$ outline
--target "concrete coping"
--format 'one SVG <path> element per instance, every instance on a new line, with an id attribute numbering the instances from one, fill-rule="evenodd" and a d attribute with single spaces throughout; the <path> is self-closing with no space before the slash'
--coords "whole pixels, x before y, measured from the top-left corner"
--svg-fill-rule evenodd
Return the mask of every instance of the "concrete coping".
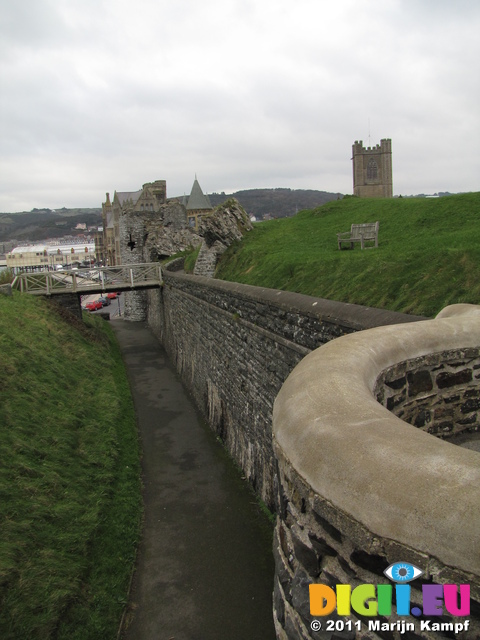
<path id="1" fill-rule="evenodd" d="M 169 277 L 186 283 L 195 284 L 195 288 L 222 291 L 236 297 L 248 299 L 256 303 L 273 305 L 287 312 L 300 313 L 314 317 L 333 324 L 339 324 L 355 330 L 360 330 L 378 326 L 423 320 L 423 317 L 370 307 L 325 299 L 293 292 L 266 288 L 199 276 L 195 276 L 178 271 L 179 263 L 172 261 L 164 272 L 164 276 L 167 281 Z"/>
<path id="2" fill-rule="evenodd" d="M 375 383 L 382 371 L 397 363 L 434 353 L 480 345 L 480 305 L 454 305 L 442 311 L 436 319 L 376 328 L 340 337 L 313 351 L 300 362 L 287 379 L 276 399 L 273 414 L 273 434 L 277 444 L 294 469 L 314 491 L 335 507 L 362 524 L 375 535 L 392 540 L 437 559 L 446 565 L 480 576 L 480 454 L 443 441 L 402 421 L 377 402 L 373 394 Z"/>

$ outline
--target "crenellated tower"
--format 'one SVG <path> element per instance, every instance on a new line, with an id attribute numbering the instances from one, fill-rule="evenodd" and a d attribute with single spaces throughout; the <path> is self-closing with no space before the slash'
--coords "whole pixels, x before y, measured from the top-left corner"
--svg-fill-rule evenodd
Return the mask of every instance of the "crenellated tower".
<path id="1" fill-rule="evenodd" d="M 392 158 L 391 139 L 382 139 L 379 146 L 365 148 L 362 141 L 355 141 L 352 148 L 353 176 L 354 195 L 361 197 L 378 197 L 389 198 L 393 197 Z"/>

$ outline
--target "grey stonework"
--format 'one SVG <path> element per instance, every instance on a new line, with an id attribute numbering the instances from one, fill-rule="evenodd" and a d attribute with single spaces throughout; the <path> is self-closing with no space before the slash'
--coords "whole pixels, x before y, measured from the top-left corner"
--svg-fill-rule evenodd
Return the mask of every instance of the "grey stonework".
<path id="1" fill-rule="evenodd" d="M 148 322 L 164 346 L 199 408 L 235 458 L 257 493 L 278 515 L 273 548 L 276 568 L 273 590 L 274 618 L 278 640 L 367 638 L 371 640 L 400 639 L 398 632 L 378 633 L 368 631 L 364 619 L 361 633 L 350 630 L 312 632 L 307 592 L 310 581 L 332 585 L 389 584 L 383 573 L 387 565 L 402 560 L 428 569 L 428 578 L 435 582 L 468 583 L 468 576 L 430 556 L 370 531 L 366 526 L 312 490 L 294 468 L 272 436 L 272 414 L 273 402 L 289 373 L 311 350 L 340 336 L 376 326 L 413 322 L 421 318 L 334 302 L 295 294 L 186 275 L 181 271 L 182 261 L 175 261 L 164 272 L 164 289 L 148 291 Z M 454 403 L 468 422 L 476 415 L 479 403 L 477 392 L 472 388 L 474 380 L 477 389 L 480 375 L 477 352 L 464 350 L 434 359 L 408 361 L 404 367 L 387 369 L 377 382 L 377 393 L 381 402 L 395 402 L 404 396 L 407 402 L 423 400 L 436 389 L 443 392 L 444 406 L 432 409 L 448 411 Z M 472 635 L 458 635 L 459 640 L 466 640 L 480 633 L 476 609 L 480 596 L 477 585 L 472 579 Z M 412 605 L 421 605 L 421 582 L 412 584 Z M 387 622 L 395 622 L 397 618 L 394 612 Z M 428 639 L 428 632 L 414 637 Z"/>
<path id="2" fill-rule="evenodd" d="M 164 346 L 201 411 L 234 457 L 257 492 L 271 508 L 274 504 L 274 470 L 271 427 L 273 402 L 285 379 L 299 361 L 311 350 L 338 336 L 372 326 L 414 321 L 418 318 L 401 314 L 334 302 L 291 293 L 186 275 L 175 271 L 182 265 L 178 262 L 164 271 L 164 290 L 148 292 L 148 322 Z"/>
<path id="3" fill-rule="evenodd" d="M 363 619 L 361 633 L 352 629 L 312 632 L 307 592 L 310 581 L 331 584 L 390 584 L 382 572 L 388 565 L 399 560 L 428 568 L 428 579 L 436 583 L 472 584 L 471 631 L 457 637 L 462 640 L 480 636 L 479 621 L 476 612 L 480 599 L 479 587 L 474 578 L 424 553 L 374 533 L 350 514 L 336 507 L 305 483 L 272 436 L 272 414 L 273 402 L 289 373 L 311 350 L 338 337 L 376 326 L 412 322 L 421 318 L 334 302 L 295 294 L 186 275 L 180 271 L 182 262 L 178 261 L 164 271 L 164 289 L 148 292 L 148 322 L 164 346 L 199 408 L 235 458 L 255 490 L 278 515 L 274 544 L 276 570 L 273 588 L 274 618 L 278 640 L 367 638 L 371 640 L 400 639 L 398 632 L 378 633 L 368 630 Z M 385 385 L 379 377 L 377 391 L 384 387 L 383 402 L 405 396 L 406 402 L 422 400 L 438 389 L 448 401 L 432 411 L 449 411 L 454 404 L 468 422 L 478 411 L 478 353 L 465 349 L 437 359 L 409 361 L 405 368 L 386 370 Z M 421 605 L 421 583 L 412 584 L 412 606 Z M 428 633 L 419 633 L 414 637 L 433 640 Z M 399 620 L 394 611 L 387 622 Z M 357 621 L 353 613 L 348 619 Z"/>
<path id="4" fill-rule="evenodd" d="M 392 148 L 390 139 L 382 139 L 379 146 L 365 148 L 362 141 L 356 141 L 352 147 L 353 176 L 354 186 L 353 192 L 355 196 L 368 198 L 371 197 L 378 197 L 389 198 L 393 197 L 392 158 Z"/>
<path id="5" fill-rule="evenodd" d="M 431 434 L 448 439 L 466 432 L 478 431 L 480 426 L 480 348 L 430 354 L 424 357 L 400 363 L 386 370 L 377 381 L 375 393 L 377 400 L 398 417 L 407 422 Z"/>
<path id="6" fill-rule="evenodd" d="M 77 318 L 82 319 L 82 315 L 81 300 L 80 295 L 75 293 L 68 293 L 66 294 L 58 294 L 49 296 L 45 296 L 47 300 L 59 307 L 66 310 Z"/>
<path id="7" fill-rule="evenodd" d="M 144 256 L 145 262 L 157 261 L 189 248 L 198 246 L 201 242 L 200 236 L 187 225 L 187 213 L 185 207 L 178 202 L 174 201 L 160 207 L 159 215 L 144 214 Z"/>
<path id="8" fill-rule="evenodd" d="M 218 259 L 233 242 L 240 241 L 245 234 L 252 229 L 252 224 L 246 212 L 236 199 L 232 198 L 216 208 L 211 214 L 203 217 L 199 227 L 199 233 L 203 239 L 202 245 L 194 269 L 194 275 L 214 277 Z"/>
<path id="9" fill-rule="evenodd" d="M 192 246 L 200 244 L 201 240 L 187 225 L 187 219 L 185 207 L 177 201 L 173 201 L 159 204 L 151 211 L 137 211 L 135 207 L 126 205 L 119 214 L 120 264 L 125 265 L 131 265 L 155 262 Z M 147 299 L 145 291 L 134 291 L 125 293 L 125 319 L 132 321 L 142 321 L 146 320 Z"/>
<path id="10" fill-rule="evenodd" d="M 279 515 L 274 534 L 275 583 L 274 590 L 274 618 L 277 636 L 281 640 L 327 638 L 331 640 L 335 638 L 362 638 L 372 640 L 400 639 L 406 637 L 428 640 L 448 637 L 435 633 L 420 632 L 417 621 L 417 635 L 407 636 L 391 632 L 377 634 L 368 630 L 365 617 L 362 623 L 362 630 L 356 635 L 347 629 L 340 633 L 320 635 L 311 631 L 310 624 L 312 620 L 305 598 L 308 593 L 308 584 L 319 583 L 328 585 L 335 589 L 335 584 L 350 584 L 352 589 L 361 584 L 391 584 L 382 572 L 389 565 L 398 561 L 406 562 L 422 567 L 429 566 L 429 578 L 433 582 L 449 582 L 455 584 L 472 583 L 472 611 L 469 630 L 454 637 L 463 640 L 480 637 L 480 621 L 476 613 L 480 598 L 480 593 L 473 583 L 473 578 L 410 548 L 373 534 L 361 524 L 312 492 L 285 457 L 280 448 L 276 447 L 275 452 L 277 463 L 277 507 Z M 411 606 L 422 606 L 421 580 L 412 581 Z M 393 607 L 392 615 L 388 617 L 388 622 L 392 623 L 402 619 L 397 616 Z M 446 612 L 442 618 L 443 622 L 456 621 Z M 353 611 L 348 618 L 353 623 L 360 620 Z M 339 618 L 335 613 L 328 616 L 329 620 Z M 408 617 L 410 622 L 416 618 Z"/>
<path id="11" fill-rule="evenodd" d="M 225 247 L 220 243 L 216 243 L 209 248 L 203 240 L 194 268 L 194 274 L 206 277 L 214 277 L 219 256 L 225 251 Z"/>
<path id="12" fill-rule="evenodd" d="M 144 218 L 145 214 L 138 215 L 132 207 L 127 207 L 120 214 L 119 224 L 120 236 L 120 246 L 121 264 L 126 265 L 130 265 L 141 264 L 145 262 L 143 254 L 144 252 Z M 125 292 L 125 305 L 124 316 L 125 320 L 136 321 L 142 321 L 146 320 L 146 296 L 144 291 Z"/>
<path id="13" fill-rule="evenodd" d="M 276 399 L 273 415 L 273 446 L 276 469 L 276 511 L 278 515 L 274 539 L 275 581 L 273 602 L 277 638 L 313 639 L 317 636 L 311 629 L 312 616 L 306 603 L 309 584 L 338 585 L 391 584 L 383 572 L 391 563 L 406 562 L 421 568 L 425 575 L 411 582 L 411 607 L 423 608 L 423 584 L 470 585 L 469 628 L 457 633 L 429 633 L 415 616 L 397 617 L 395 598 L 384 623 L 414 622 L 416 629 L 405 634 L 396 629 L 385 631 L 369 629 L 367 617 L 359 618 L 353 609 L 344 622 L 357 623 L 355 639 L 384 640 L 452 638 L 467 640 L 480 637 L 480 558 L 478 546 L 480 454 L 442 441 L 403 422 L 408 412 L 415 423 L 420 413 L 431 412 L 433 429 L 425 428 L 444 439 L 446 419 L 451 420 L 447 432 L 466 439 L 468 429 L 475 429 L 479 407 L 480 353 L 478 315 L 452 312 L 440 319 L 346 335 L 309 354 L 292 372 Z M 441 622 L 452 626 L 466 619 L 451 616 L 444 606 Z M 348 627 L 341 633 L 352 633 Z"/>

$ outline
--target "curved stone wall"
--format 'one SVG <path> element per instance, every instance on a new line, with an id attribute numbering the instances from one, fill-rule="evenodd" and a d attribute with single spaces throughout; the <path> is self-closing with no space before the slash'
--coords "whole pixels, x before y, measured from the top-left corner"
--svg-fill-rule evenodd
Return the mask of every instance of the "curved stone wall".
<path id="1" fill-rule="evenodd" d="M 375 396 L 393 397 L 383 392 L 383 382 L 402 379 L 389 374 L 402 362 L 412 375 L 428 369 L 430 373 L 417 376 L 416 396 L 424 397 L 431 382 L 437 391 L 440 373 L 451 375 L 463 387 L 455 392 L 464 403 L 478 399 L 480 328 L 480 307 L 457 305 L 447 308 L 436 319 L 403 325 L 380 327 L 344 336 L 323 346 L 306 356 L 288 377 L 276 399 L 273 412 L 273 440 L 277 463 L 277 489 L 278 517 L 274 548 L 276 567 L 274 606 L 278 638 L 328 638 L 338 637 L 401 638 L 399 628 L 386 633 L 369 627 L 367 618 L 350 616 L 361 628 L 345 629 L 340 636 L 310 631 L 309 585 L 313 583 L 332 585 L 389 584 L 383 572 L 391 563 L 408 562 L 424 571 L 424 576 L 412 583 L 412 606 L 422 607 L 422 583 L 470 584 L 471 590 L 470 628 L 455 635 L 432 633 L 423 624 L 423 618 L 399 618 L 394 611 L 382 624 L 409 622 L 415 627 L 410 638 L 479 638 L 480 566 L 480 453 L 444 441 L 398 418 L 378 402 Z M 440 619 L 448 625 L 453 621 L 446 615 Z M 408 376 L 405 372 L 405 392 L 408 397 Z M 451 358 L 452 353 L 463 358 L 462 362 Z M 438 355 L 448 352 L 447 363 Z"/>
<path id="2" fill-rule="evenodd" d="M 268 289 L 185 274 L 177 270 L 183 265 L 179 260 L 164 270 L 164 288 L 148 292 L 148 323 L 164 346 L 200 410 L 242 469 L 250 484 L 270 508 L 274 508 L 274 462 L 271 427 L 273 402 L 286 378 L 303 357 L 319 346 L 342 335 L 381 325 L 416 322 L 420 318 L 393 312 L 326 300 L 284 291 Z"/>
<path id="3" fill-rule="evenodd" d="M 451 442 L 463 441 L 471 437 L 471 432 L 478 432 L 480 425 L 480 347 L 445 351 L 402 362 L 385 370 L 377 380 L 374 395 L 380 403 L 402 420 L 438 437 L 447 439 Z"/>

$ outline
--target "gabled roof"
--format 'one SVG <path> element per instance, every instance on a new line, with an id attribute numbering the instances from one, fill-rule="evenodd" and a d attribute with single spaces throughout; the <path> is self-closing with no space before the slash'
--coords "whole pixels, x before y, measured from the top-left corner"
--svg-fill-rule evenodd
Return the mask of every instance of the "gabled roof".
<path id="1" fill-rule="evenodd" d="M 198 182 L 197 178 L 195 178 L 186 208 L 188 212 L 188 210 L 211 210 L 212 206 L 207 195 L 204 195 L 202 190 Z"/>
<path id="2" fill-rule="evenodd" d="M 128 200 L 132 200 L 133 204 L 136 204 L 143 191 L 143 189 L 141 189 L 135 192 L 117 192 L 116 190 L 115 195 L 116 195 L 121 206 Z"/>

